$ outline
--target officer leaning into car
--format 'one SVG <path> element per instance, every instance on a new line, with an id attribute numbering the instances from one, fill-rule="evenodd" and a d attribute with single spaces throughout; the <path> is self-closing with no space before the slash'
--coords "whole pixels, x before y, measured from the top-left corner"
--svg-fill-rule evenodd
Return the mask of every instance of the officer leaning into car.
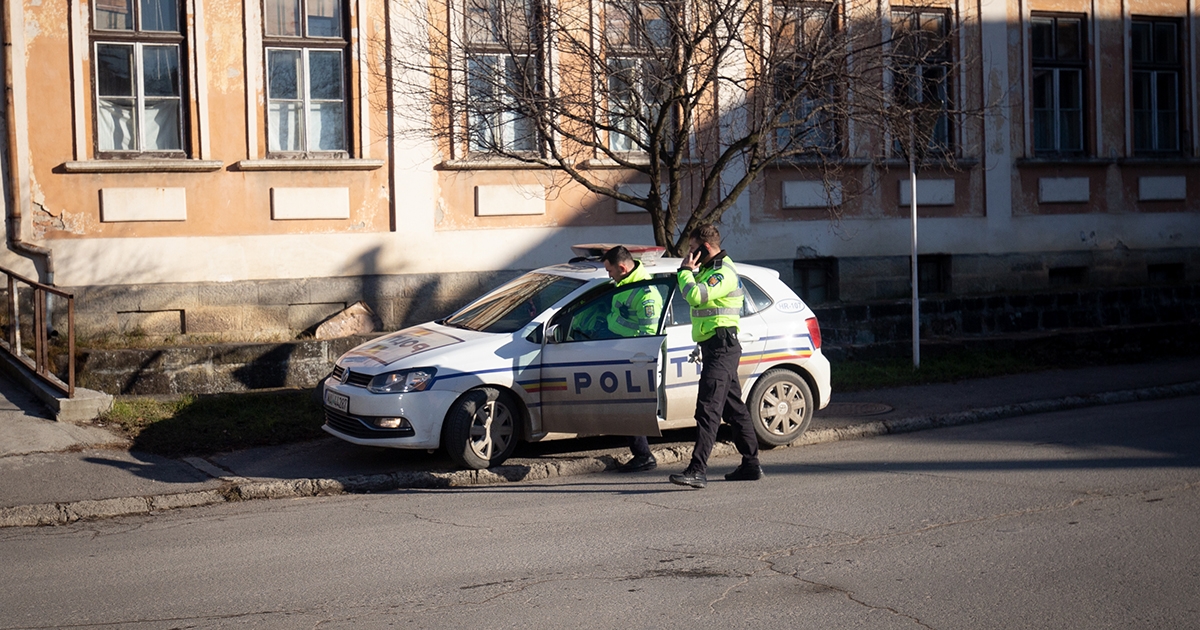
<path id="1" fill-rule="evenodd" d="M 677 273 L 678 288 L 690 307 L 693 340 L 698 343 L 702 364 L 696 407 L 697 437 L 690 462 L 682 474 L 672 474 L 669 478 L 673 484 L 705 489 L 707 465 L 722 418 L 733 426 L 734 443 L 742 457 L 742 462 L 735 470 L 725 475 L 726 480 L 757 480 L 763 476 L 758 457 L 758 442 L 749 412 L 743 401 L 738 372 L 741 354 L 738 332 L 743 293 L 735 266 L 720 245 L 720 234 L 714 225 L 702 225 L 689 234 L 689 251 Z"/>
<path id="2" fill-rule="evenodd" d="M 606 317 L 606 325 L 610 332 L 618 337 L 637 337 L 657 334 L 660 316 L 664 302 L 657 288 L 651 284 L 615 293 L 612 299 L 611 308 Z M 634 259 L 626 247 L 617 246 L 606 251 L 601 258 L 608 274 L 618 288 L 652 278 L 641 263 Z M 647 436 L 630 436 L 630 448 L 633 458 L 617 468 L 621 472 L 634 472 L 653 470 L 657 465 L 656 458 L 651 454 Z"/>

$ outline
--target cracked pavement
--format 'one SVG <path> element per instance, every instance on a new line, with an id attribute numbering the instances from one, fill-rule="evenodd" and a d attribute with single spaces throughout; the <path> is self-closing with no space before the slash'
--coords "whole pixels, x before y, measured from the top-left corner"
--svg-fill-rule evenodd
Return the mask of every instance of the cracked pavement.
<path id="1" fill-rule="evenodd" d="M 1013 420 L 764 452 L 765 480 L 729 483 L 719 479 L 736 461 L 716 460 L 708 490 L 678 490 L 665 479 L 683 463 L 629 476 L 611 473 L 502 485 L 239 503 L 57 526 L 0 530 L 0 628 L 106 628 L 615 627 L 958 629 L 969 628 L 1200 628 L 1200 396 L 1033 415 Z"/>

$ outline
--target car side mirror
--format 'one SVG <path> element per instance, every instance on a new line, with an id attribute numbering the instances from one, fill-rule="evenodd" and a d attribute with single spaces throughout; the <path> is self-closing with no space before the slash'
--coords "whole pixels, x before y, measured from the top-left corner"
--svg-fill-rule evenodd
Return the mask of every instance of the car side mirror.
<path id="1" fill-rule="evenodd" d="M 557 324 L 548 324 L 545 329 L 545 338 L 547 343 L 558 343 L 562 340 L 560 339 L 561 327 Z"/>

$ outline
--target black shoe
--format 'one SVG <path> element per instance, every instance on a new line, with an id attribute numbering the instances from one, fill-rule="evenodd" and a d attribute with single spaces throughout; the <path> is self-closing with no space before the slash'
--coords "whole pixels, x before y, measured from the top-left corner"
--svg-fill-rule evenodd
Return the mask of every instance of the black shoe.
<path id="1" fill-rule="evenodd" d="M 635 456 L 625 463 L 618 466 L 617 471 L 623 473 L 639 472 L 652 470 L 657 467 L 657 463 L 656 458 L 652 455 Z"/>
<path id="2" fill-rule="evenodd" d="M 759 465 L 750 465 L 742 464 L 733 471 L 725 475 L 725 480 L 732 481 L 759 480 L 765 475 Z"/>
<path id="3" fill-rule="evenodd" d="M 707 484 L 707 480 L 705 474 L 696 472 L 690 470 L 686 470 L 680 474 L 673 474 L 669 476 L 669 480 L 673 483 L 678 485 L 687 486 L 698 489 L 706 488 Z"/>

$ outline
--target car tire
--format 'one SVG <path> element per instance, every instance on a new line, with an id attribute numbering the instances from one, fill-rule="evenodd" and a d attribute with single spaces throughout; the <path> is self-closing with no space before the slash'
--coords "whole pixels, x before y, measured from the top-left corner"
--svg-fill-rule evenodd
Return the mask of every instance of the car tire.
<path id="1" fill-rule="evenodd" d="M 512 455 L 519 438 L 520 415 L 510 396 L 495 388 L 482 387 L 468 391 L 454 403 L 447 415 L 443 429 L 443 447 L 454 463 L 463 468 L 478 470 L 499 465 Z"/>
<path id="2" fill-rule="evenodd" d="M 766 372 L 755 384 L 747 403 L 760 446 L 770 448 L 786 445 L 798 439 L 809 426 L 813 413 L 813 399 L 810 387 L 800 375 L 785 369 L 773 369 Z"/>

